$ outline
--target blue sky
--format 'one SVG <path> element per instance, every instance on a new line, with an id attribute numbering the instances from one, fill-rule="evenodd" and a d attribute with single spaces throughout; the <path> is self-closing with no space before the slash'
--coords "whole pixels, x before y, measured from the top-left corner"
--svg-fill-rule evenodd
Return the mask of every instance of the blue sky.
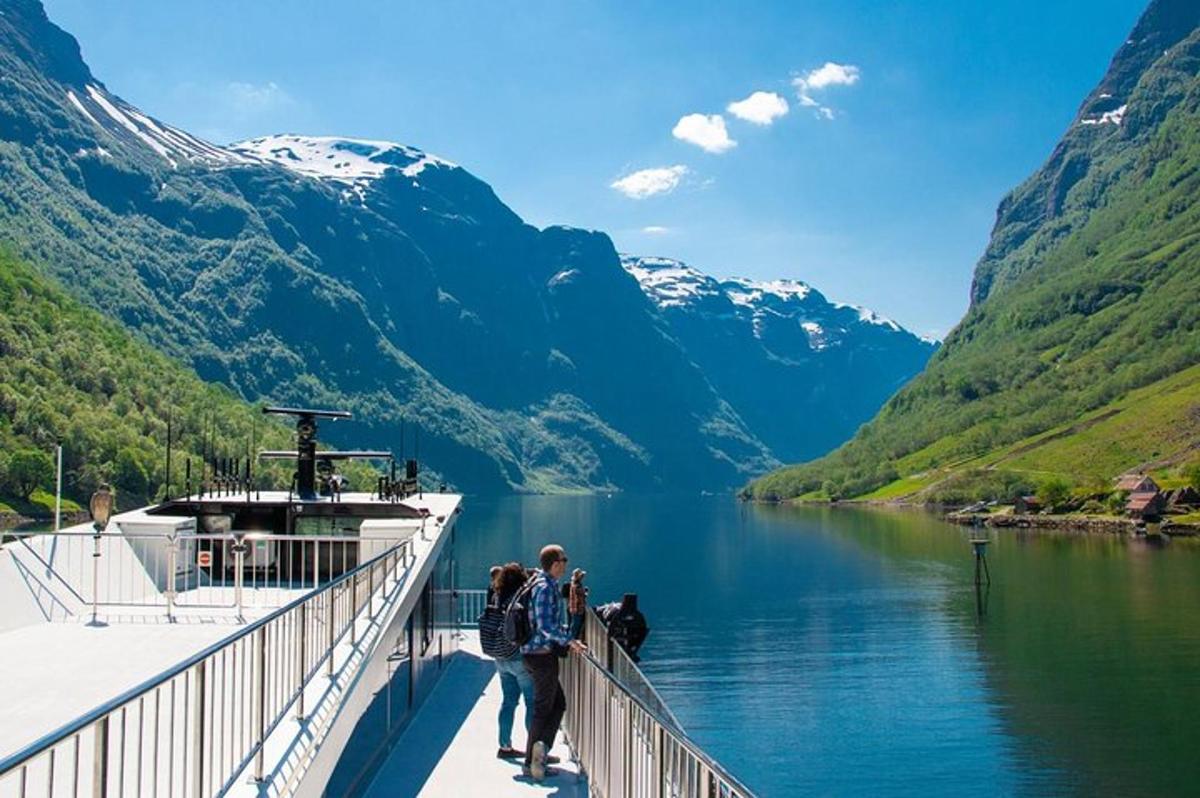
<path id="1" fill-rule="evenodd" d="M 122 97 L 164 120 L 222 143 L 277 132 L 358 136 L 410 143 L 461 164 L 491 184 L 501 198 L 534 225 L 565 224 L 607 231 L 623 252 L 679 257 L 715 275 L 804 279 L 833 299 L 866 305 L 923 334 L 945 335 L 965 310 L 972 268 L 984 248 L 1000 197 L 1042 163 L 1140 14 L 1144 0 L 958 0 L 795 0 L 775 3 L 555 2 L 493 3 L 282 0 L 179 2 L 156 0 L 45 0 L 50 18 L 76 36 L 95 74 Z M 763 124 L 783 102 L 788 112 Z M 728 106 L 763 91 L 747 106 Z M 646 169 L 663 170 L 619 181 Z"/>

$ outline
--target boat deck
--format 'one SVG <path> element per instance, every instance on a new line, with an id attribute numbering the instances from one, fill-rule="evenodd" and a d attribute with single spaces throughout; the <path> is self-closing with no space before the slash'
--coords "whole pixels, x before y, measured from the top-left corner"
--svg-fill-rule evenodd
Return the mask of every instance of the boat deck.
<path id="1" fill-rule="evenodd" d="M 104 607 L 97 616 L 103 626 L 92 627 L 87 606 L 79 602 L 67 608 L 62 616 L 12 628 L 0 628 L 0 648 L 5 664 L 6 677 L 0 683 L 0 757 L 9 755 L 89 711 L 241 629 L 244 624 L 270 612 L 270 604 L 280 605 L 306 594 L 306 590 L 264 590 L 263 606 L 250 606 L 239 616 L 233 609 L 178 607 L 170 620 L 159 607 Z M 6 599 L 26 588 L 8 584 L 0 592 Z"/>
<path id="2" fill-rule="evenodd" d="M 557 798 L 587 798 L 588 782 L 574 761 L 561 733 L 552 752 L 563 760 L 555 767 L 560 773 L 537 783 L 522 775 L 521 761 L 497 760 L 497 716 L 501 701 L 500 683 L 493 662 L 481 653 L 477 632 L 466 631 L 450 666 L 389 755 L 366 794 L 367 798 L 455 798 L 471 796 L 553 796 Z M 524 742 L 524 701 L 517 709 L 514 727 L 514 742 L 519 748 Z"/>

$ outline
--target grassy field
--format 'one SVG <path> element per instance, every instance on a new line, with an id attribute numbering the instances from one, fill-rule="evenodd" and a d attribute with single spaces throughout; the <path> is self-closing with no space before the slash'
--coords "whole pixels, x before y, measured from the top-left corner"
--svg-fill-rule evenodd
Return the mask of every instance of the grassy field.
<path id="1" fill-rule="evenodd" d="M 1154 475 L 1163 488 L 1181 487 L 1186 482 L 1178 473 L 1179 467 L 1200 457 L 1196 442 L 1200 440 L 1200 366 L 1196 366 L 1132 392 L 1117 401 L 1046 432 L 979 456 L 934 469 L 927 467 L 939 457 L 932 449 L 945 447 L 944 439 L 897 462 L 901 477 L 877 490 L 853 498 L 864 500 L 899 500 L 916 498 L 935 485 L 968 472 L 983 470 L 1010 472 L 1026 476 L 1032 484 L 1057 476 L 1079 489 L 1110 487 L 1112 477 L 1130 470 L 1144 470 Z"/>

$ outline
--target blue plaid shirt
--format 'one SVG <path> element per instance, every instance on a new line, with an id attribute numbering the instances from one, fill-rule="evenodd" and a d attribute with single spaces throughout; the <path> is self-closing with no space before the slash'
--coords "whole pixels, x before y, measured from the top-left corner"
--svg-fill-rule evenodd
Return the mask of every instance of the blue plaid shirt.
<path id="1" fill-rule="evenodd" d="M 561 622 L 560 593 L 557 581 L 548 573 L 539 569 L 534 576 L 535 584 L 531 591 L 529 603 L 529 619 L 533 632 L 529 640 L 522 648 L 522 653 L 541 653 L 551 650 L 554 644 L 567 645 L 571 639 L 569 629 Z"/>

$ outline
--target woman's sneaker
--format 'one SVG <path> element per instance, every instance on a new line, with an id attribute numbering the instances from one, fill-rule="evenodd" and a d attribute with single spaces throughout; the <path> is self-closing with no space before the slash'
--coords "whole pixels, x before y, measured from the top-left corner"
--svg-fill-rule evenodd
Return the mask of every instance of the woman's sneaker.
<path id="1" fill-rule="evenodd" d="M 536 741 L 533 746 L 531 754 L 530 775 L 535 781 L 540 781 L 544 779 L 546 774 L 546 747 L 544 742 L 540 741 Z"/>
<path id="2" fill-rule="evenodd" d="M 512 759 L 521 758 L 524 756 L 524 752 L 518 750 L 510 746 L 498 748 L 497 758 L 502 759 Z"/>

